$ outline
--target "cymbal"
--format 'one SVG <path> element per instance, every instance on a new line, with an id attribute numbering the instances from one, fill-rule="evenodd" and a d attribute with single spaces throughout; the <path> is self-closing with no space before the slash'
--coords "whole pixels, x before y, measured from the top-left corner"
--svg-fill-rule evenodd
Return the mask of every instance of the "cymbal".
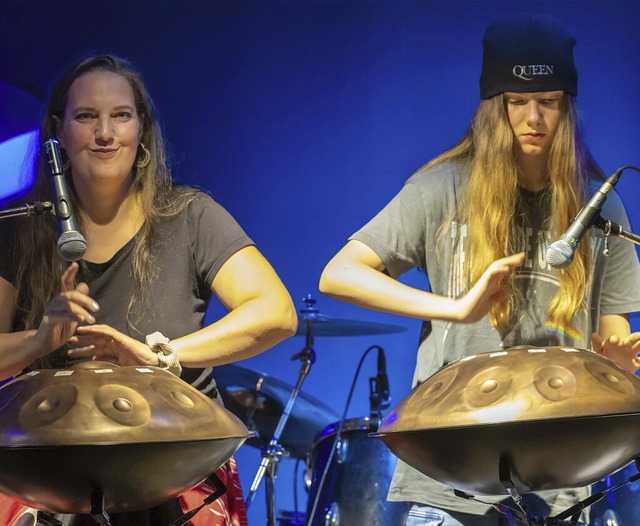
<path id="1" fill-rule="evenodd" d="M 298 336 L 306 336 L 309 330 L 313 336 L 355 336 L 396 333 L 406 331 L 405 327 L 374 322 L 340 319 L 333 318 L 319 313 L 315 308 L 311 313 L 303 309 L 299 318 L 298 328 L 296 334 Z"/>
<path id="2" fill-rule="evenodd" d="M 227 461 L 251 434 L 240 420 L 219 404 L 170 373 L 157 367 L 121 367 L 103 362 L 84 362 L 71 369 L 57 370 L 38 370 L 18 377 L 0 388 L 0 491 L 38 508 L 57 513 L 90 513 L 93 492 L 102 493 L 105 510 L 114 512 L 129 511 L 151 507 L 177 495 L 201 482 Z"/>
<path id="3" fill-rule="evenodd" d="M 294 387 L 271 376 L 232 364 L 215 367 L 212 373 L 226 408 L 240 418 L 250 430 L 258 435 L 247 440 L 247 444 L 256 447 L 268 446 Z M 279 441 L 294 458 L 304 458 L 320 431 L 340 418 L 334 410 L 320 401 L 307 394 L 299 392 Z"/>
<path id="4" fill-rule="evenodd" d="M 504 483 L 512 484 L 519 493 L 590 485 L 621 468 L 640 453 L 640 378 L 600 355 L 585 350 L 557 347 L 535 348 L 519 347 L 491 353 L 483 353 L 456 361 L 441 369 L 417 387 L 384 418 L 376 434 L 400 459 L 428 476 L 452 487 L 472 494 L 497 495 L 508 493 Z"/>

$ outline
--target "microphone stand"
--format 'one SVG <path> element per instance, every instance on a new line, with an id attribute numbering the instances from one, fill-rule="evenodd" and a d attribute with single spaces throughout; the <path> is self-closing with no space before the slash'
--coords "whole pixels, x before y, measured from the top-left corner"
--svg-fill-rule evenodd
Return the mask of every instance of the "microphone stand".
<path id="1" fill-rule="evenodd" d="M 640 245 L 640 236 L 625 230 L 617 223 L 602 218 L 602 217 L 599 213 L 594 221 L 593 225 L 604 232 L 605 238 L 605 243 L 604 254 L 608 256 L 608 239 L 610 235 L 618 236 L 637 245 Z M 612 181 L 611 184 L 615 185 L 622 172 L 627 169 L 631 169 L 640 172 L 640 168 L 635 166 L 627 165 L 616 170 L 613 175 L 608 179 Z"/>
<path id="2" fill-rule="evenodd" d="M 49 201 L 41 202 L 36 200 L 36 202 L 19 207 L 0 210 L 0 219 L 23 216 L 40 215 L 48 211 L 53 211 L 54 207 L 53 203 Z"/>
<path id="3" fill-rule="evenodd" d="M 627 231 L 619 224 L 603 218 L 599 215 L 594 222 L 594 226 L 603 231 L 605 236 L 605 255 L 608 255 L 608 237 L 612 235 L 620 237 L 637 245 L 640 245 L 640 236 L 631 232 Z"/>
<path id="4" fill-rule="evenodd" d="M 292 360 L 300 359 L 301 365 L 298 380 L 285 407 L 271 439 L 267 447 L 262 454 L 262 460 L 250 489 L 249 493 L 245 501 L 245 505 L 248 510 L 262 479 L 266 476 L 267 526 L 275 526 L 275 500 L 274 481 L 276 477 L 276 464 L 285 453 L 283 447 L 279 441 L 292 410 L 294 404 L 301 390 L 302 385 L 316 359 L 316 355 L 313 345 L 312 325 L 311 321 L 314 314 L 320 312 L 313 308 L 314 301 L 309 294 L 303 301 L 308 305 L 301 310 L 307 321 L 305 346 L 300 352 L 293 355 Z"/>

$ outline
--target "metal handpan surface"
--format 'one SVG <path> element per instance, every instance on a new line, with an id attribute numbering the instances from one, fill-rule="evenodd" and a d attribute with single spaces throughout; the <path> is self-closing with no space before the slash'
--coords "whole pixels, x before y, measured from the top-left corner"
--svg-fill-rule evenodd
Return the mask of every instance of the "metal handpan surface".
<path id="1" fill-rule="evenodd" d="M 216 402 L 166 371 L 155 367 L 121 367 L 101 362 L 87 362 L 71 369 L 59 370 L 38 370 L 19 377 L 0 388 L 0 492 L 13 496 L 34 507 L 58 513 L 90 513 L 92 491 L 103 492 L 105 511 L 118 512 L 147 508 L 158 504 L 198 484 L 230 458 L 251 434 L 240 420 Z"/>
<path id="2" fill-rule="evenodd" d="M 592 484 L 625 465 L 640 452 L 640 378 L 606 358 L 585 350 L 557 347 L 536 348 L 518 347 L 507 350 L 473 355 L 449 364 L 420 384 L 385 417 L 376 434 L 400 459 L 425 474 L 454 488 L 474 494 L 497 495 L 508 493 L 502 481 L 508 478 L 518 492 L 523 493 L 540 490 L 582 486 Z"/>

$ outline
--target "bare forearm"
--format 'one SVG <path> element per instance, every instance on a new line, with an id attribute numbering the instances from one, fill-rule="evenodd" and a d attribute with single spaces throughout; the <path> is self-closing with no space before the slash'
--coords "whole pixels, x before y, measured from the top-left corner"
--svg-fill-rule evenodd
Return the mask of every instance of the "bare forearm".
<path id="1" fill-rule="evenodd" d="M 292 303 L 285 301 L 273 302 L 265 298 L 257 298 L 241 305 L 213 324 L 197 332 L 175 340 L 172 343 L 176 349 L 182 365 L 188 367 L 200 367 L 220 365 L 248 358 L 261 353 L 294 334 L 297 327 L 297 318 Z"/>
<path id="2" fill-rule="evenodd" d="M 350 241 L 326 266 L 320 281 L 320 290 L 324 293 L 338 299 L 368 308 L 399 315 L 421 319 L 433 319 L 465 323 L 476 322 L 488 313 L 492 306 L 502 295 L 502 280 L 524 261 L 524 252 L 505 257 L 492 262 L 473 286 L 461 298 L 453 298 L 437 295 L 408 286 L 395 280 L 383 272 L 384 266 L 382 261 L 373 250 L 358 241 Z"/>
<path id="3" fill-rule="evenodd" d="M 321 277 L 319 287 L 321 292 L 331 297 L 363 307 L 379 311 L 420 319 L 438 319 L 456 321 L 459 317 L 459 307 L 455 299 L 440 296 L 408 286 L 375 269 L 363 264 L 357 264 L 353 266 L 342 266 L 337 262 L 331 262 L 325 269 Z"/>
<path id="4" fill-rule="evenodd" d="M 4 333 L 0 335 L 0 379 L 5 379 L 20 373 L 23 369 L 31 364 L 46 352 L 42 351 L 40 346 L 36 339 L 36 330 L 25 331 L 12 333 Z"/>

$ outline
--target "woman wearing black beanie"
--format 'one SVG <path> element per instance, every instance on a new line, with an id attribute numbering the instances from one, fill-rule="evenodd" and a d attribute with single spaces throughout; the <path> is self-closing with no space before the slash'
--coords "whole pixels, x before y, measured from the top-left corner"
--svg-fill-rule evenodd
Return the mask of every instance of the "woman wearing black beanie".
<path id="1" fill-rule="evenodd" d="M 479 106 L 467 131 L 456 145 L 429 162 L 407 180 L 402 190 L 333 257 L 322 274 L 319 287 L 324 294 L 368 308 L 424 320 L 413 383 L 418 385 L 445 365 L 471 355 L 521 345 L 590 348 L 632 371 L 639 369 L 640 334 L 631 332 L 627 314 L 640 310 L 640 267 L 634 246 L 620 239 L 609 239 L 609 256 L 604 256 L 602 232 L 588 232 L 561 265 L 545 257 L 548 245 L 567 231 L 575 216 L 602 183 L 602 174 L 581 138 L 576 105 L 577 74 L 573 58 L 574 38 L 554 19 L 547 16 L 520 15 L 491 24 L 485 32 Z M 399 460 L 389 493 L 389 500 L 411 503 L 407 526 L 494 526 L 514 524 L 488 504 L 505 498 L 462 499 L 453 490 Z M 524 495 L 526 507 L 537 516 L 554 516 L 587 497 L 588 487 Z M 618 195 L 611 191 L 604 205 L 603 216 L 628 227 L 628 218 Z M 401 284 L 396 278 L 415 267 L 423 269 L 429 280 L 430 292 Z"/>

